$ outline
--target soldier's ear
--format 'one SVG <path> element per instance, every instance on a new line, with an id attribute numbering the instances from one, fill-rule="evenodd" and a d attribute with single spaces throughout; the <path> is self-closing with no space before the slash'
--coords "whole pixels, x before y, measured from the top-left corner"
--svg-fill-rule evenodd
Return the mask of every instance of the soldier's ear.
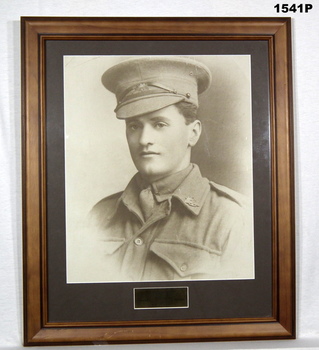
<path id="1" fill-rule="evenodd" d="M 190 133 L 188 146 L 191 147 L 195 146 L 198 141 L 201 134 L 202 127 L 201 123 L 197 118 L 196 120 L 188 125 L 189 127 Z"/>

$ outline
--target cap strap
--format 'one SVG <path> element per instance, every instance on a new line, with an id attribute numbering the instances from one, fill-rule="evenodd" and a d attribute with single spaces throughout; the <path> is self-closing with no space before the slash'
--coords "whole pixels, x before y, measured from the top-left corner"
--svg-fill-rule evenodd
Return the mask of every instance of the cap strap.
<path id="1" fill-rule="evenodd" d="M 148 95 L 156 92 L 151 92 L 149 91 L 149 87 L 153 87 L 157 88 L 161 90 L 160 93 L 166 92 L 180 95 L 184 96 L 188 98 L 190 97 L 190 94 L 182 94 L 178 93 L 176 89 L 173 89 L 168 87 L 161 84 L 148 82 L 149 83 L 141 83 L 127 89 L 120 95 L 118 100 L 118 104 L 125 102 L 125 98 L 129 96 L 130 96 L 130 98 L 135 95 L 143 95 L 145 91 L 148 91 Z"/>

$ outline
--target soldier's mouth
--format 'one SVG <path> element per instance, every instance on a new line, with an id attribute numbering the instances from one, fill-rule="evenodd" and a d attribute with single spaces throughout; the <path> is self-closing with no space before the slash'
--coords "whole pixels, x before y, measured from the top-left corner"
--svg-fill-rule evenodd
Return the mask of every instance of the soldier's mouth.
<path id="1" fill-rule="evenodd" d="M 139 154 L 143 157 L 150 157 L 159 155 L 161 153 L 149 151 L 144 151 Z"/>

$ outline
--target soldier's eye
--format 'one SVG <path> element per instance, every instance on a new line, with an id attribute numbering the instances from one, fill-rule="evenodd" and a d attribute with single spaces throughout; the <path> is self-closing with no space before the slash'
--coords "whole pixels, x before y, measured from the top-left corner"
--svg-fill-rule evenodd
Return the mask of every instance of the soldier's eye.
<path id="1" fill-rule="evenodd" d="M 160 129 L 167 126 L 167 124 L 163 122 L 157 122 L 155 125 L 156 128 Z"/>
<path id="2" fill-rule="evenodd" d="M 134 131 L 136 131 L 138 128 L 140 126 L 136 123 L 128 123 L 126 126 L 129 130 Z"/>

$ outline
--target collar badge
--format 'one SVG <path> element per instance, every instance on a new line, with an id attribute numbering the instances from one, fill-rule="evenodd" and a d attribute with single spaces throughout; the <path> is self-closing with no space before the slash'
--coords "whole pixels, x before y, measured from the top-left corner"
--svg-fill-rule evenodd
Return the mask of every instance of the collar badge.
<path id="1" fill-rule="evenodd" d="M 192 207 L 199 207 L 199 206 L 196 201 L 193 197 L 186 197 L 184 201 L 186 204 Z"/>

